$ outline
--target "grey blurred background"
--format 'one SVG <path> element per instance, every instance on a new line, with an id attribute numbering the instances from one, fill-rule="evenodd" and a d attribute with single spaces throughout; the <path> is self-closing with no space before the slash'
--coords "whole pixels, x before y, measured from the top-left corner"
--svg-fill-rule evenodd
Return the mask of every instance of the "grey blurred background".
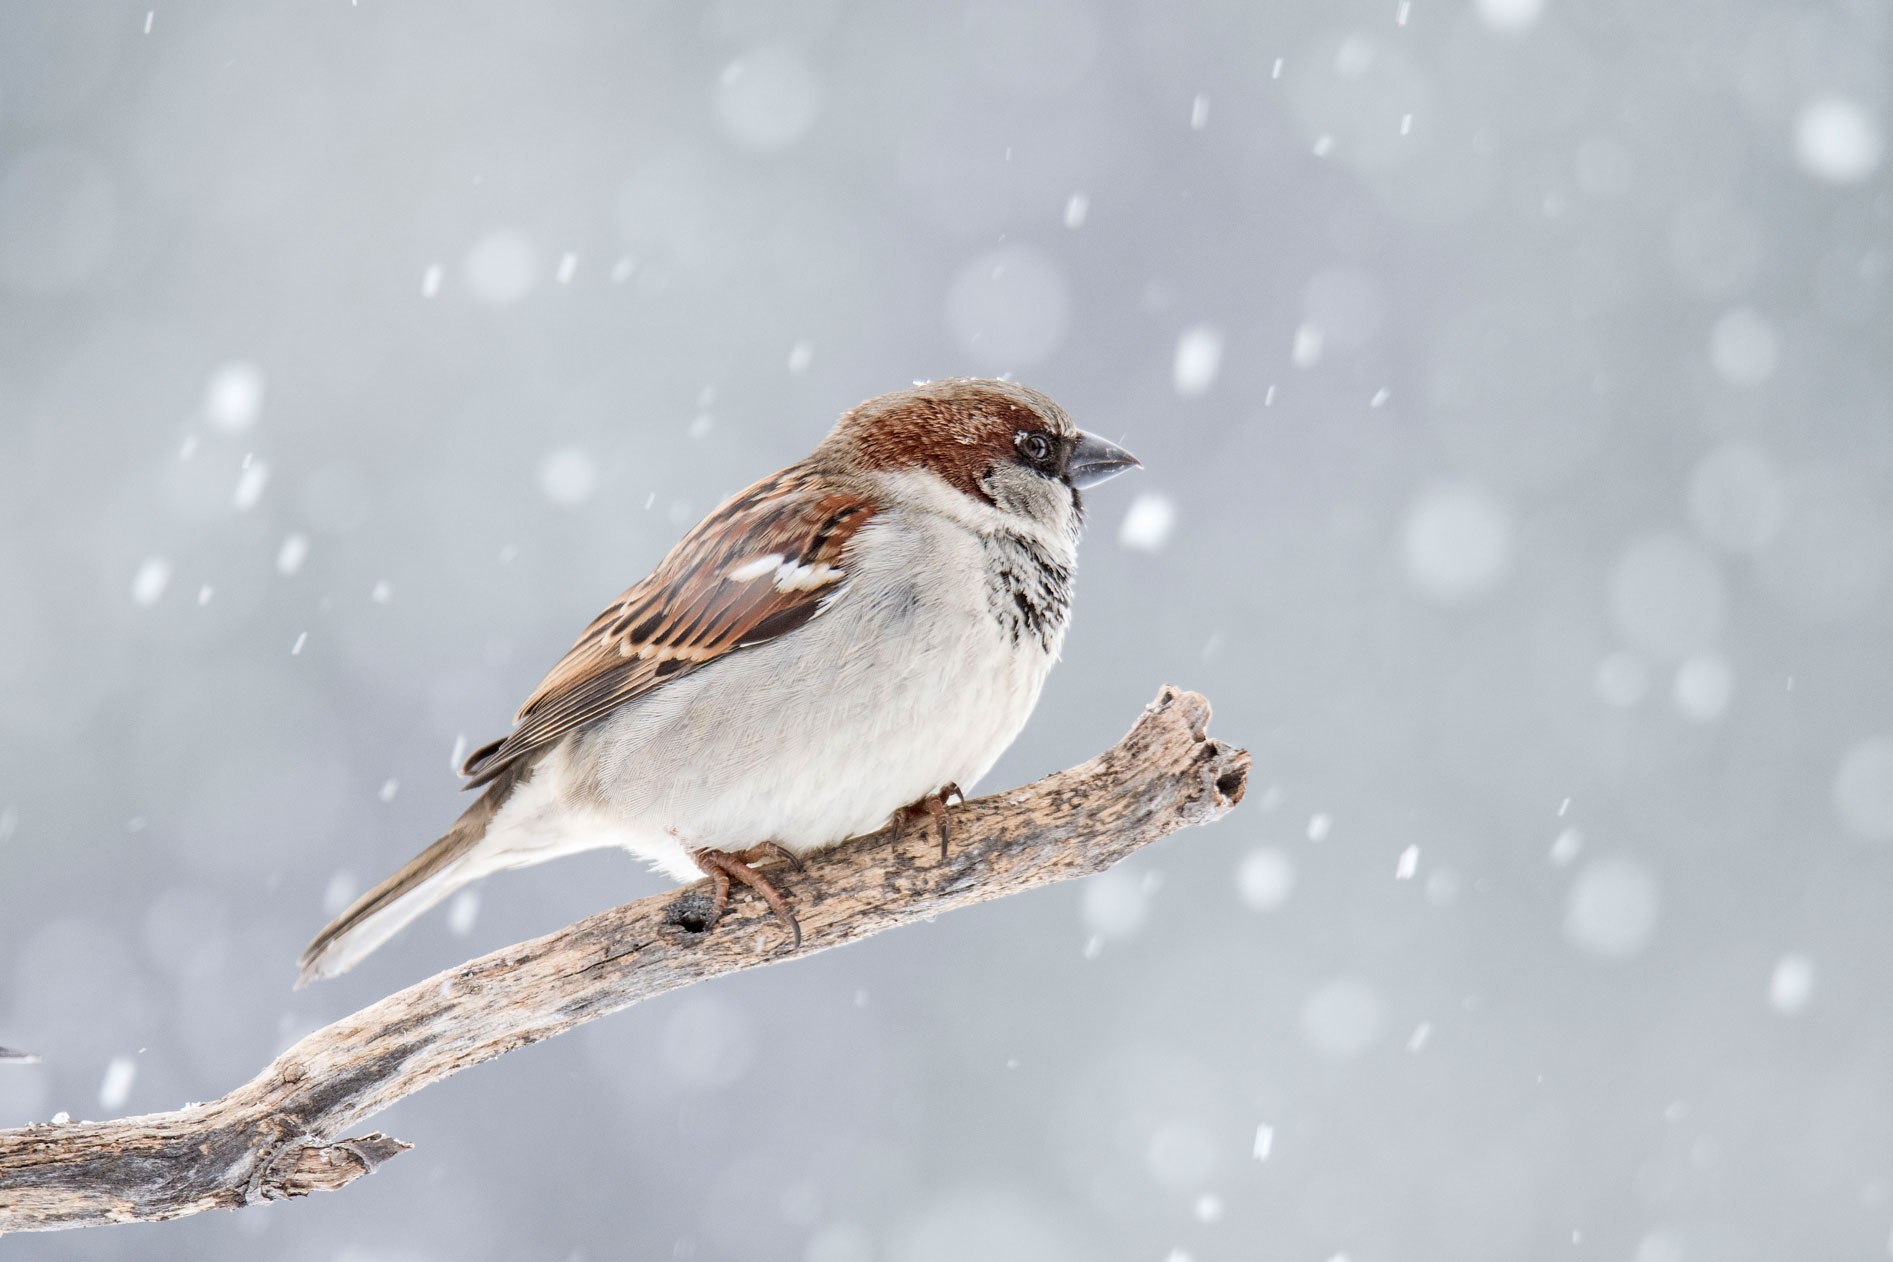
<path id="1" fill-rule="evenodd" d="M 1883 3 L 1381 0 L 1324 4 L 715 0 L 705 3 L 9 3 L 0 8 L 0 1040 L 45 1060 L 0 1067 L 0 1124 L 159 1110 L 224 1093 L 301 1034 L 442 967 L 662 886 L 621 854 L 594 855 L 487 882 L 338 982 L 292 994 L 295 952 L 332 911 L 430 840 L 458 809 L 455 751 L 491 737 L 575 632 L 722 495 L 804 453 L 845 406 L 918 377 L 1013 372 L 1144 457 L 1146 470 L 1095 492 L 1073 636 L 1033 723 L 985 788 L 1014 785 L 1104 748 L 1166 680 L 1208 692 L 1218 733 L 1256 752 L 1250 799 L 1220 827 L 1177 837 L 1105 876 L 675 995 L 460 1076 L 375 1119 L 419 1148 L 345 1193 L 240 1214 L 5 1242 L 24 1258 L 673 1259 L 821 1262 L 1856 1258 L 1893 1248 L 1893 372 L 1893 12 Z"/>

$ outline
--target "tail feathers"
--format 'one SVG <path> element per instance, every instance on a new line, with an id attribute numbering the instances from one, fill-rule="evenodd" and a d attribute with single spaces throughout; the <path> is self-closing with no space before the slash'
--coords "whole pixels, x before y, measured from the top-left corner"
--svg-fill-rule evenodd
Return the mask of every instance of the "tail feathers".
<path id="1" fill-rule="evenodd" d="M 494 783 L 442 836 L 395 873 L 370 890 L 318 934 L 300 955 L 297 988 L 347 971 L 430 908 L 485 871 L 473 861 L 475 846 L 484 836 L 496 812 L 526 769 L 508 769 L 516 772 Z"/>
<path id="2" fill-rule="evenodd" d="M 300 956 L 297 988 L 347 971 L 415 919 L 472 878 L 459 854 L 450 853 L 446 844 L 456 840 L 450 832 L 395 874 L 372 889 L 317 935 Z"/>

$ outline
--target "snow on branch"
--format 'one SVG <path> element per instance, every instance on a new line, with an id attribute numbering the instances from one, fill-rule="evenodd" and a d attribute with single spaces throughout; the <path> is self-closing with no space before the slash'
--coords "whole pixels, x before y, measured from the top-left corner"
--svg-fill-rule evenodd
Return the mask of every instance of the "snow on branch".
<path id="1" fill-rule="evenodd" d="M 811 856 L 806 869 L 784 877 L 806 944 L 791 954 L 783 930 L 758 899 L 740 897 L 715 931 L 694 933 L 706 883 L 631 903 L 441 972 L 305 1037 L 245 1085 L 210 1103 L 113 1121 L 40 1124 L 0 1132 L 0 1233 L 160 1220 L 341 1188 L 411 1146 L 381 1133 L 344 1134 L 402 1097 L 464 1069 L 648 998 L 724 974 L 825 950 L 955 909 L 1104 869 L 1175 830 L 1216 820 L 1242 799 L 1250 756 L 1206 736 L 1210 708 L 1204 697 L 1166 686 L 1120 744 L 1084 764 L 1024 787 L 974 800 L 952 811 L 951 844 L 944 858 L 930 822 L 876 833 Z"/>

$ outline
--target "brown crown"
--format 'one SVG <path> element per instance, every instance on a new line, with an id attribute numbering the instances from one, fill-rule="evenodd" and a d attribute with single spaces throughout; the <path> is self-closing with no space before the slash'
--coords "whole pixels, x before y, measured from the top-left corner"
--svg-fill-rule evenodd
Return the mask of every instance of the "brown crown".
<path id="1" fill-rule="evenodd" d="M 1045 394 L 1016 383 L 992 379 L 963 378 L 932 382 L 868 399 L 844 415 L 822 445 L 822 453 L 845 457 L 853 467 L 875 469 L 928 468 L 970 495 L 985 498 L 979 481 L 997 461 L 1013 459 L 1017 432 L 1034 429 L 1059 436 L 1078 432 L 1062 408 Z"/>

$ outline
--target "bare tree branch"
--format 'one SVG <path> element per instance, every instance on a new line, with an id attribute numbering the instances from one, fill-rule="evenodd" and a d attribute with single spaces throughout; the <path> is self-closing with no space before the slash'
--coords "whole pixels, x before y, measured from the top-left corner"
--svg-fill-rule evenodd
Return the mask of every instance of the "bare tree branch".
<path id="1" fill-rule="evenodd" d="M 754 898 L 740 900 L 717 929 L 706 935 L 686 929 L 705 898 L 701 886 L 648 898 L 589 917 L 553 934 L 488 954 L 398 992 L 299 1041 L 253 1080 L 215 1102 L 115 1121 L 42 1124 L 0 1132 L 0 1233 L 157 1220 L 341 1188 L 410 1146 L 378 1133 L 337 1137 L 399 1099 L 455 1072 L 656 995 L 723 974 L 835 947 L 953 909 L 1104 869 L 1174 830 L 1216 820 L 1241 799 L 1250 757 L 1206 737 L 1209 706 L 1203 697 L 1166 687 L 1120 744 L 1083 765 L 953 810 L 952 845 L 944 858 L 931 825 L 874 834 L 821 853 L 785 881 L 806 936 L 801 952 L 788 953 L 783 930 Z"/>

